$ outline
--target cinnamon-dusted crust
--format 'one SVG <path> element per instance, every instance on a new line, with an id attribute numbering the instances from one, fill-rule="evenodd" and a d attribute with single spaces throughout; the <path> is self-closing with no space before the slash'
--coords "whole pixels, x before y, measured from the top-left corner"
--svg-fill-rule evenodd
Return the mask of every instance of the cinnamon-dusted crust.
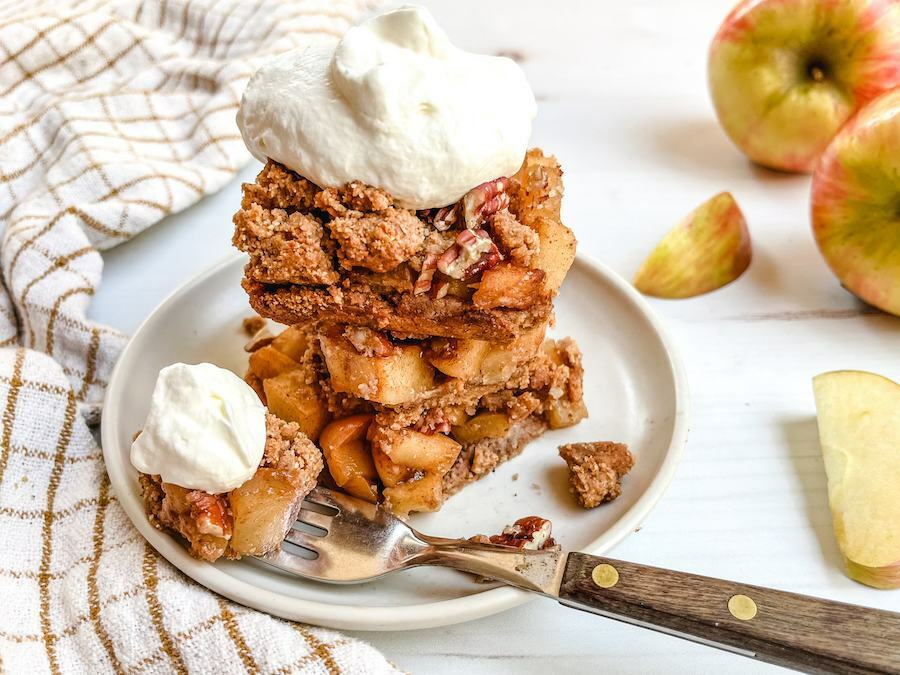
<path id="1" fill-rule="evenodd" d="M 400 333 L 488 340 L 496 342 L 508 342 L 527 330 L 547 321 L 552 309 L 550 297 L 541 297 L 527 310 L 505 309 L 476 309 L 471 304 L 454 297 L 432 299 L 426 295 L 415 296 L 408 292 L 396 294 L 382 294 L 367 284 L 347 280 L 336 286 L 268 285 L 246 278 L 242 282 L 254 310 L 262 315 L 287 325 L 323 322 L 355 325 Z"/>
<path id="2" fill-rule="evenodd" d="M 508 434 L 501 438 L 489 438 L 463 447 L 454 465 L 443 479 L 443 491 L 445 497 L 451 496 L 467 485 L 489 474 L 502 463 L 519 455 L 528 443 L 543 434 L 548 428 L 547 422 L 538 415 L 532 415 L 510 426 Z"/>
<path id="3" fill-rule="evenodd" d="M 162 482 L 160 476 L 140 474 L 139 479 L 146 512 L 151 523 L 160 530 L 171 529 L 189 541 L 191 556 L 212 562 L 224 556 L 235 559 L 240 558 L 243 552 L 235 550 L 231 545 L 237 529 L 242 526 L 240 520 L 236 525 L 231 506 L 231 493 L 212 494 Z M 281 487 L 288 486 L 293 490 L 294 507 L 273 515 L 285 522 L 284 534 L 293 522 L 303 498 L 313 488 L 324 465 L 321 453 L 299 429 L 298 424 L 285 422 L 267 413 L 266 424 L 267 437 L 263 457 L 254 479 L 264 470 L 268 476 L 278 481 Z"/>
<path id="4" fill-rule="evenodd" d="M 253 184 L 245 184 L 241 208 L 235 215 L 234 245 L 249 255 L 244 284 L 252 306 L 262 315 L 288 325 L 325 321 L 421 335 L 473 338 L 504 342 L 547 320 L 551 311 L 551 298 L 572 258 L 561 261 L 546 254 L 540 259 L 542 237 L 556 237 L 545 224 L 549 220 L 575 244 L 571 232 L 558 221 L 563 175 L 555 159 L 532 149 L 518 174 L 478 187 L 457 204 L 447 208 L 415 211 L 400 208 L 386 191 L 355 182 L 340 189 L 322 189 L 276 162 L 269 161 Z M 462 236 L 473 233 L 491 240 L 493 248 L 466 258 Z M 515 272 L 502 275 L 473 301 L 473 295 L 489 271 L 501 262 Z M 546 269 L 560 270 L 554 286 Z M 455 255 L 461 262 L 450 272 Z"/>

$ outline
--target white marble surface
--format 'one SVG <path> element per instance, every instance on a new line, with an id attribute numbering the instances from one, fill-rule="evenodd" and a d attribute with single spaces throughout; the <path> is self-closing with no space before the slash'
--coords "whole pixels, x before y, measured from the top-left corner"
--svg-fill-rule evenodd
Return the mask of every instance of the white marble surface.
<path id="1" fill-rule="evenodd" d="M 900 380 L 900 320 L 867 312 L 835 282 L 817 253 L 808 227 L 808 178 L 775 174 L 751 166 L 728 142 L 715 122 L 705 85 L 705 49 L 732 0 L 621 0 L 550 2 L 543 0 L 435 0 L 428 3 L 459 44 L 475 50 L 513 54 L 521 60 L 539 99 L 540 113 L 534 131 L 534 143 L 558 155 L 567 172 L 565 218 L 577 233 L 581 247 L 629 277 L 655 242 L 680 216 L 719 190 L 731 189 L 746 213 L 754 240 L 755 258 L 749 272 L 734 285 L 693 301 L 653 302 L 680 344 L 692 386 L 693 414 L 691 437 L 677 478 L 643 528 L 614 550 L 615 557 L 900 611 L 900 592 L 878 592 L 845 579 L 831 531 L 817 441 L 810 379 L 821 371 L 842 368 L 870 369 Z M 414 673 L 501 672 L 631 673 L 766 672 L 774 668 L 672 638 L 569 610 L 541 598 L 516 610 L 468 624 L 411 633 L 362 634 L 403 668 Z M 239 181 L 251 179 L 258 167 L 251 166 L 219 193 L 106 255 L 105 282 L 94 300 L 92 316 L 130 331 L 168 292 L 230 251 L 231 214 L 238 203 Z"/>

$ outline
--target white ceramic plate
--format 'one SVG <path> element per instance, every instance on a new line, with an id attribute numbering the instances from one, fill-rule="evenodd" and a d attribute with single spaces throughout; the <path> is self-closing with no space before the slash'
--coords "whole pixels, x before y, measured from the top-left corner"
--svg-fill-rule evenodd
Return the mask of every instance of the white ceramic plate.
<path id="1" fill-rule="evenodd" d="M 675 471 L 687 434 L 687 388 L 683 370 L 672 346 L 646 302 L 625 282 L 608 269 L 579 255 L 556 302 L 556 336 L 573 335 L 585 353 L 585 398 L 591 417 L 573 428 L 550 432 L 528 446 L 522 454 L 450 499 L 438 513 L 413 515 L 412 525 L 429 534 L 458 537 L 497 532 L 518 517 L 537 514 L 552 519 L 555 537 L 565 549 L 604 553 L 637 528 L 663 493 Z M 131 438 L 143 423 L 158 370 L 171 363 L 209 361 L 242 374 L 246 367 L 241 319 L 251 314 L 240 284 L 244 259 L 234 256 L 177 290 L 148 317 L 123 351 L 109 384 L 103 417 L 102 442 L 107 469 L 118 500 L 143 536 L 168 560 L 199 583 L 235 601 L 279 616 L 329 627 L 366 630 L 401 630 L 448 625 L 493 614 L 520 604 L 534 596 L 514 589 L 473 583 L 470 576 L 444 569 L 416 568 L 364 585 L 338 586 L 297 580 L 255 560 L 203 562 L 190 558 L 181 540 L 152 528 L 144 513 L 135 471 L 128 460 Z M 622 495 L 614 502 L 589 511 L 578 507 L 567 491 L 567 469 L 555 450 L 560 443 L 595 440 L 627 441 L 636 456 L 636 466 L 626 479 Z"/>

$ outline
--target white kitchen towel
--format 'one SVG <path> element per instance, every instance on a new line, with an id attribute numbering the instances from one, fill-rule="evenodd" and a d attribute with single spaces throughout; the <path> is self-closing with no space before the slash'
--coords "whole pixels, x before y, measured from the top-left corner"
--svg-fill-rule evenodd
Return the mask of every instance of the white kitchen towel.
<path id="1" fill-rule="evenodd" d="M 0 0 L 0 225 L 2 229 L 0 323 L 0 673 L 250 672 L 387 673 L 397 670 L 369 646 L 332 632 L 279 620 L 233 604 L 195 584 L 155 554 L 129 522 L 109 486 L 101 455 L 86 421 L 96 421 L 105 386 L 126 336 L 88 320 L 86 312 L 102 275 L 101 250 L 116 245 L 222 186 L 248 158 L 234 121 L 242 89 L 262 59 L 313 40 L 334 39 L 370 6 L 363 0 Z M 149 268 L 164 269 L 164 261 L 145 260 Z"/>

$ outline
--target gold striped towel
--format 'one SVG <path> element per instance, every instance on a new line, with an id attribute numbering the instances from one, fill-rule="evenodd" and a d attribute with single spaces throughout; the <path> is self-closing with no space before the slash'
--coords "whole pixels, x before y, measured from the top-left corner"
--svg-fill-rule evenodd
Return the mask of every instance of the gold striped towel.
<path id="1" fill-rule="evenodd" d="M 86 422 L 96 417 L 109 374 L 125 337 L 86 318 L 87 307 L 101 277 L 101 249 L 110 248 L 222 186 L 248 158 L 233 120 L 242 89 L 261 59 L 315 39 L 335 39 L 369 4 L 363 0 L 0 0 L 0 210 L 2 285 L 0 292 L 0 673 L 268 672 L 393 673 L 397 670 L 370 646 L 332 632 L 283 621 L 234 605 L 192 583 L 154 553 L 128 521 L 109 485 L 99 451 Z"/>

